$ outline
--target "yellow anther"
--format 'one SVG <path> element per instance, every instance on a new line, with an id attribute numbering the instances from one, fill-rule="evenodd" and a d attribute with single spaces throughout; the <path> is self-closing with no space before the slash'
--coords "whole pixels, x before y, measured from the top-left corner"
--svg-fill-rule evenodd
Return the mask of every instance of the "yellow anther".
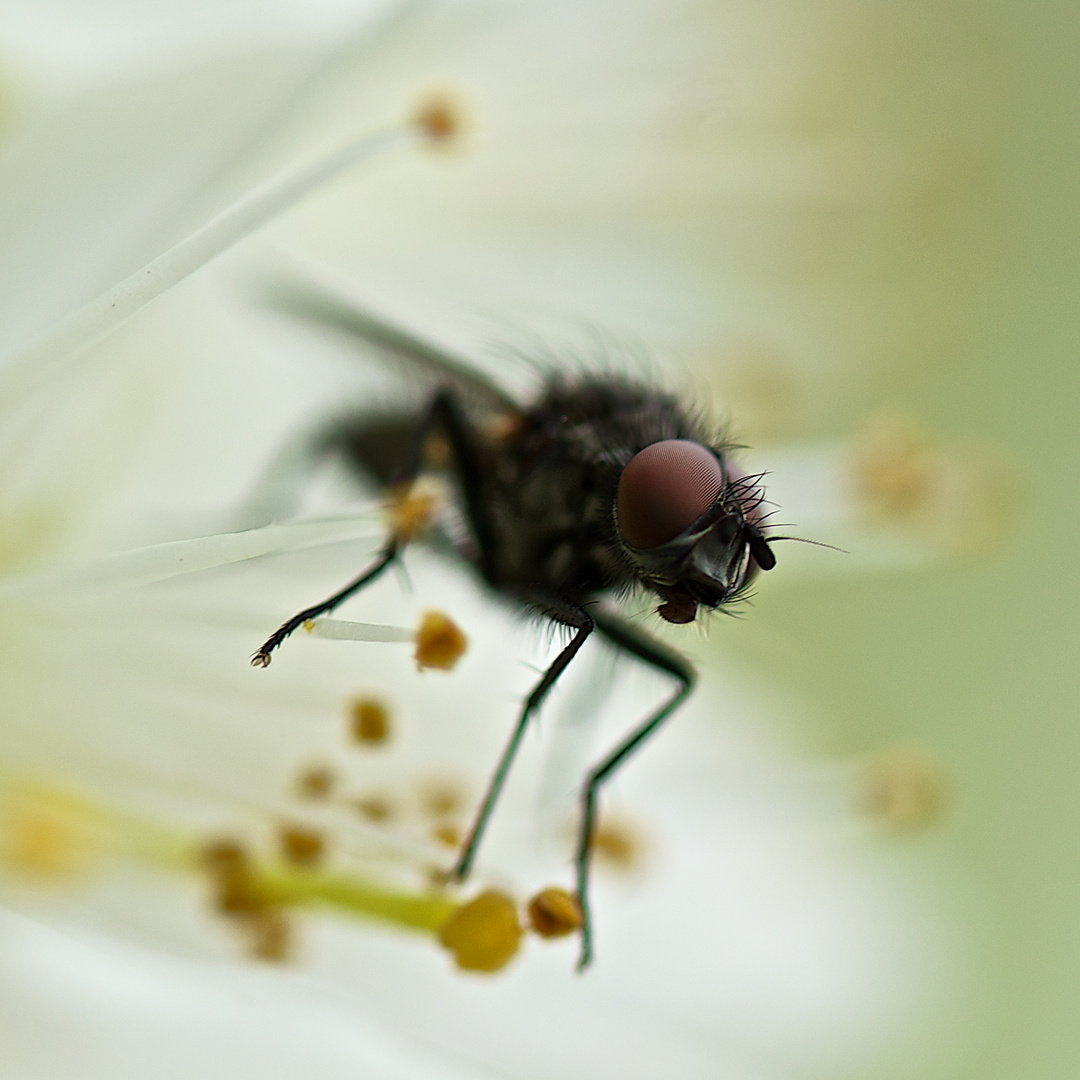
<path id="1" fill-rule="evenodd" d="M 462 809 L 464 798 L 461 789 L 451 781 L 436 781 L 429 782 L 422 787 L 420 794 L 422 809 L 425 814 L 434 818 L 443 818 L 457 813 Z"/>
<path id="2" fill-rule="evenodd" d="M 437 145 L 445 145 L 451 142 L 462 133 L 466 121 L 465 112 L 459 96 L 443 91 L 430 94 L 420 105 L 414 113 L 413 121 L 422 134 Z"/>
<path id="3" fill-rule="evenodd" d="M 303 770 L 298 776 L 296 782 L 296 789 L 299 796 L 306 799 L 320 800 L 329 797 L 335 785 L 336 779 L 331 769 L 325 766 L 313 765 Z"/>
<path id="4" fill-rule="evenodd" d="M 386 742 L 390 736 L 390 713 L 387 707 L 375 698 L 356 698 L 351 702 L 349 712 L 352 736 L 357 742 L 367 745 L 377 745 Z"/>
<path id="5" fill-rule="evenodd" d="M 390 531 L 400 543 L 408 543 L 429 526 L 443 500 L 443 489 L 436 481 L 425 478 L 417 481 L 406 488 L 393 493 L 388 509 Z"/>
<path id="6" fill-rule="evenodd" d="M 439 931 L 439 939 L 443 946 L 453 953 L 457 966 L 464 970 L 491 973 L 502 969 L 518 951 L 523 933 L 515 902 L 503 893 L 489 889 L 456 909 L 444 923 Z"/>
<path id="7" fill-rule="evenodd" d="M 456 848 L 460 845 L 462 838 L 462 833 L 459 827 L 451 823 L 442 823 L 434 827 L 431 832 L 432 838 L 439 843 L 451 848 Z"/>
<path id="8" fill-rule="evenodd" d="M 222 914 L 238 918 L 246 918 L 260 914 L 268 908 L 268 900 L 264 891 L 259 884 L 246 848 L 237 841 L 230 839 L 220 839 L 207 844 L 202 851 L 199 861 L 210 877 L 214 907 Z"/>
<path id="9" fill-rule="evenodd" d="M 233 839 L 218 839 L 207 844 L 200 853 L 198 862 L 210 873 L 215 876 L 234 873 L 248 865 L 248 855 L 243 845 Z"/>
<path id="10" fill-rule="evenodd" d="M 283 824 L 279 830 L 279 841 L 282 857 L 288 862 L 296 866 L 309 867 L 317 865 L 322 859 L 325 853 L 325 841 L 321 832 L 310 827 L 296 824 Z"/>
<path id="11" fill-rule="evenodd" d="M 18 783 L 5 790 L 0 808 L 0 858 L 6 865 L 19 872 L 54 879 L 77 878 L 89 871 L 106 846 L 105 821 L 97 807 L 69 792 L 42 784 Z"/>
<path id="12" fill-rule="evenodd" d="M 563 888 L 549 887 L 534 896 L 528 906 L 529 922 L 534 932 L 544 938 L 554 938 L 566 936 L 580 929 L 583 921 L 581 908 L 577 898 Z"/>
<path id="13" fill-rule="evenodd" d="M 640 860 L 644 846 L 643 838 L 639 830 L 616 817 L 601 820 L 594 834 L 593 843 L 593 851 L 599 860 L 619 869 L 626 870 L 632 869 Z"/>
<path id="14" fill-rule="evenodd" d="M 293 923 L 281 909 L 267 909 L 245 923 L 244 928 L 249 937 L 251 953 L 255 958 L 269 962 L 281 963 L 291 959 L 295 949 L 295 929 Z"/>
<path id="15" fill-rule="evenodd" d="M 374 823 L 384 822 L 393 816 L 394 810 L 392 803 L 386 797 L 379 795 L 367 795 L 354 800 L 353 804 L 357 811 L 367 820 Z"/>
<path id="16" fill-rule="evenodd" d="M 894 830 L 910 830 L 928 826 L 939 820 L 948 800 L 948 787 L 944 771 L 939 762 L 926 753 L 910 749 L 894 749 L 878 755 L 864 766 L 858 793 L 858 805 L 868 815 Z"/>
<path id="17" fill-rule="evenodd" d="M 467 638 L 457 625 L 444 613 L 431 611 L 425 613 L 417 632 L 415 656 L 418 669 L 432 668 L 449 671 L 454 668 L 466 650 L 468 642 Z"/>
<path id="18" fill-rule="evenodd" d="M 925 433 L 906 417 L 885 415 L 872 418 L 858 435 L 852 465 L 857 492 L 872 512 L 884 517 L 904 519 L 919 515 L 933 502 L 936 493 L 937 455 Z"/>
<path id="19" fill-rule="evenodd" d="M 870 419 L 857 438 L 850 466 L 854 490 L 867 517 L 877 524 L 912 526 L 949 548 L 968 552 L 997 541 L 1016 511 L 1015 480 L 1008 466 L 983 448 L 940 448 L 912 421 L 902 416 L 879 416 Z"/>
<path id="20" fill-rule="evenodd" d="M 205 845 L 200 856 L 200 863 L 209 875 L 213 891 L 213 903 L 218 912 L 228 918 L 247 940 L 251 954 L 257 958 L 270 961 L 282 961 L 288 957 L 292 941 L 291 926 L 282 910 L 276 905 L 258 879 L 258 872 L 245 848 L 234 839 L 221 839 Z"/>

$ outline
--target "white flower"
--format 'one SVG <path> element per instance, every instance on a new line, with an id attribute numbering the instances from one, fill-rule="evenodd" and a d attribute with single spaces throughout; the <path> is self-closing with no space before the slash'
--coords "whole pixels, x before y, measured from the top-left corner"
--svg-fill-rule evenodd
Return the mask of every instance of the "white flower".
<path id="1" fill-rule="evenodd" d="M 976 697 L 953 626 L 976 638 L 979 622 L 946 600 L 1000 512 L 991 495 L 971 497 L 993 455 L 942 451 L 904 414 L 920 414 L 949 435 L 1001 430 L 1002 402 L 936 374 L 958 341 L 980 356 L 971 326 L 997 295 L 985 269 L 1003 157 L 975 37 L 982 17 L 916 9 L 887 15 L 855 3 L 810 13 L 786 5 L 589 5 L 396 8 L 377 36 L 327 48 L 352 17 L 327 5 L 319 32 L 305 37 L 290 6 L 237 5 L 220 18 L 163 11 L 135 27 L 93 19 L 95 62 L 71 64 L 71 21 L 8 31 L 37 80 L 11 115 L 0 172 L 12 269 L 0 281 L 6 352 L 34 358 L 0 386 L 5 452 L 0 498 L 3 567 L 5 899 L 14 912 L 4 917 L 10 1025 L 7 1067 L 25 1075 L 414 1075 L 945 1076 L 983 1051 L 964 1024 L 1006 1016 L 1008 956 L 991 953 L 1002 989 L 980 996 L 969 972 L 996 916 L 1019 936 L 1012 876 L 962 936 L 950 889 L 970 897 L 980 852 L 999 852 L 993 767 L 980 772 L 967 729 Z M 412 594 L 388 577 L 341 616 L 406 627 L 426 608 L 445 608 L 468 632 L 471 649 L 455 674 L 417 673 L 405 644 L 336 642 L 300 634 L 263 674 L 245 659 L 279 619 L 348 579 L 380 541 L 373 509 L 245 534 L 141 548 L 227 523 L 282 445 L 343 400 L 390 392 L 333 346 L 248 304 L 253 266 L 282 266 L 282 251 L 339 279 L 408 328 L 483 359 L 491 342 L 637 340 L 728 397 L 749 434 L 790 442 L 756 454 L 802 533 L 852 550 L 845 573 L 815 570 L 843 557 L 790 545 L 747 618 L 685 646 L 706 670 L 702 691 L 606 795 L 615 856 L 642 849 L 634 872 L 597 878 L 598 966 L 574 979 L 572 946 L 533 941 L 507 973 L 481 984 L 457 972 L 429 934 L 406 935 L 404 909 L 442 902 L 423 880 L 482 785 L 545 642 L 421 548 L 407 554 Z M 406 149 L 331 185 L 232 257 L 203 269 L 86 351 L 58 321 L 203 224 L 242 191 L 397 118 L 433 89 L 468 102 L 469 128 L 441 158 Z M 634 717 L 659 684 L 625 664 L 606 677 L 600 655 L 583 664 L 549 711 L 550 741 L 528 745 L 483 851 L 476 879 L 522 899 L 543 885 L 567 882 L 563 815 L 582 765 Z M 942 870 L 931 849 L 876 847 L 873 823 L 914 825 L 936 817 L 943 785 L 987 821 L 942 839 L 962 870 Z M 393 705 L 395 738 L 383 749 L 348 744 L 348 710 L 367 694 Z M 797 765 L 777 733 L 857 759 L 880 744 L 917 745 L 855 767 Z M 219 958 L 279 951 L 295 928 L 298 967 L 271 974 Z M 269 854 L 283 839 L 297 859 L 328 843 L 327 868 L 282 873 Z M 1020 463 L 1047 453 L 1031 425 L 1017 424 Z M 1004 577 L 1028 593 L 1038 565 L 1029 553 Z M 199 959 L 169 959 L 114 940 L 167 944 Z M 242 911 L 251 881 L 274 894 L 266 909 Z M 989 572 L 972 594 L 1000 617 Z M 327 910 L 294 918 L 298 899 L 321 899 Z M 919 577 L 911 563 L 950 568 Z M 1047 531 L 1039 555 L 1060 550 Z"/>

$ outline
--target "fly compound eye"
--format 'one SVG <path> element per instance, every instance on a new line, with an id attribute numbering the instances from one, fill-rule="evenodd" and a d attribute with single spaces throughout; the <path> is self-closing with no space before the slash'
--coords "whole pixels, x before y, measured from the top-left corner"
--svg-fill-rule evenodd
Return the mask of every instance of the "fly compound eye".
<path id="1" fill-rule="evenodd" d="M 683 532 L 710 508 L 722 490 L 725 475 L 717 459 L 706 447 L 692 441 L 679 439 L 657 442 L 637 453 L 623 470 L 619 482 L 616 505 L 619 530 L 627 544 L 638 549 L 651 549 L 669 542 Z"/>

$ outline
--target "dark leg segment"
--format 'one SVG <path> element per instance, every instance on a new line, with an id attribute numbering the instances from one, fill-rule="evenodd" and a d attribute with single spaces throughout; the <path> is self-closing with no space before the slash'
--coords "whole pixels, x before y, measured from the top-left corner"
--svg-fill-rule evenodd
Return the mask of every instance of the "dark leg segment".
<path id="1" fill-rule="evenodd" d="M 593 846 L 599 788 L 615 771 L 678 707 L 691 694 L 696 678 L 694 670 L 684 658 L 629 624 L 613 616 L 600 613 L 595 615 L 595 624 L 600 633 L 618 648 L 675 678 L 681 684 L 675 694 L 635 730 L 589 773 L 582 794 L 582 812 L 576 858 L 577 880 L 577 896 L 582 915 L 581 948 L 578 970 L 584 970 L 592 960 L 591 921 L 588 900 L 588 888 Z"/>
<path id="2" fill-rule="evenodd" d="M 410 484 L 420 472 L 426 441 L 434 431 L 441 430 L 447 437 L 459 475 L 467 513 L 480 553 L 481 570 L 487 578 L 493 562 L 494 530 L 481 496 L 481 475 L 470 429 L 460 412 L 450 391 L 441 391 L 432 401 L 419 427 L 407 460 L 399 475 L 397 486 Z M 327 599 L 294 615 L 273 633 L 252 657 L 252 665 L 264 667 L 270 663 L 272 653 L 292 633 L 306 622 L 331 611 L 380 576 L 399 554 L 403 542 L 395 535 L 391 535 L 374 563 L 359 576 Z"/>
<path id="3" fill-rule="evenodd" d="M 396 557 L 400 545 L 395 537 L 391 537 L 374 563 L 359 576 L 330 597 L 320 603 L 303 610 L 289 619 L 269 637 L 252 657 L 252 666 L 265 667 L 270 663 L 272 653 L 289 635 L 306 622 L 331 611 L 351 596 L 379 577 Z"/>
<path id="4" fill-rule="evenodd" d="M 490 782 L 483 801 L 450 875 L 450 880 L 462 882 L 468 875 L 481 839 L 529 722 L 556 681 L 572 660 L 594 628 L 593 618 L 585 610 L 562 603 L 544 602 L 540 605 L 546 614 L 558 622 L 575 630 L 574 636 L 559 653 L 526 699 L 513 732 Z"/>
<path id="5" fill-rule="evenodd" d="M 484 474 L 476 446 L 472 427 L 463 415 L 451 391 L 443 390 L 433 399 L 422 428 L 406 478 L 410 482 L 419 473 L 423 457 L 424 444 L 429 433 L 440 429 L 447 437 L 455 464 L 468 521 L 478 548 L 479 568 L 488 583 L 494 585 L 493 573 L 497 535 L 483 492 Z"/>

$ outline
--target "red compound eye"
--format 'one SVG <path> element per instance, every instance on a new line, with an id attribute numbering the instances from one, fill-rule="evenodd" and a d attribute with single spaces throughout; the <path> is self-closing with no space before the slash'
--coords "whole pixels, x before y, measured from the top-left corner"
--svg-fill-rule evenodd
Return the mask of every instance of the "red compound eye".
<path id="1" fill-rule="evenodd" d="M 616 504 L 619 528 L 623 538 L 630 546 L 642 549 L 655 548 L 674 539 L 710 508 L 723 487 L 723 471 L 716 457 L 705 446 L 682 439 L 657 442 L 636 454 L 621 473 Z"/>

